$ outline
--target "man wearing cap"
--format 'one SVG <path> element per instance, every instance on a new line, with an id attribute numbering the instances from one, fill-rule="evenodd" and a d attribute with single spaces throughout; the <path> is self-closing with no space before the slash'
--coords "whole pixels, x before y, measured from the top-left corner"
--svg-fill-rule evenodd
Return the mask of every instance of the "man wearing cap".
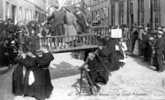
<path id="1" fill-rule="evenodd" d="M 156 66 L 156 70 L 162 72 L 163 70 L 163 54 L 165 43 L 163 37 L 162 39 L 163 33 L 162 31 L 158 31 L 158 38 L 155 45 L 156 53 L 156 58 L 157 62 Z"/>

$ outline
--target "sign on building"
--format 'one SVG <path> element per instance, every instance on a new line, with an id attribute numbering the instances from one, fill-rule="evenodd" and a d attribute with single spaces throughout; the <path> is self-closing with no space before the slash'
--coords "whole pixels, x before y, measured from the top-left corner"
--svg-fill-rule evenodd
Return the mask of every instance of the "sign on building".
<path id="1" fill-rule="evenodd" d="M 120 29 L 112 29 L 111 32 L 111 38 L 122 38 L 122 30 Z"/>

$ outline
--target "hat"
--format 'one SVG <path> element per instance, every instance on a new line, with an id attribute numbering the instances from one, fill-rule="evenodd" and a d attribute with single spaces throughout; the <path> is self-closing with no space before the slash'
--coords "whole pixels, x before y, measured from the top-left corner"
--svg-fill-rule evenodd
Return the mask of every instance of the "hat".
<path id="1" fill-rule="evenodd" d="M 159 36 L 160 35 L 163 35 L 163 32 L 162 31 L 158 31 Z"/>

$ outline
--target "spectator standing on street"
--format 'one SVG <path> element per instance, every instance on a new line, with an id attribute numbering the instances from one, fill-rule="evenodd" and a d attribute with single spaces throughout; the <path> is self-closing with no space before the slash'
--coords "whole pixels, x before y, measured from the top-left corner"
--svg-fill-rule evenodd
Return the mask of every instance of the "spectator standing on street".
<path id="1" fill-rule="evenodd" d="M 157 57 L 156 61 L 157 59 L 156 70 L 162 72 L 163 70 L 163 54 L 165 47 L 165 42 L 163 36 L 163 32 L 162 31 L 158 31 L 158 37 L 155 47 L 156 45 L 156 59 Z"/>
<path id="2" fill-rule="evenodd" d="M 132 35 L 133 40 L 132 44 L 133 48 L 131 49 L 134 51 L 132 51 L 134 55 L 138 56 L 139 54 L 139 40 L 138 36 L 139 34 L 137 29 L 135 29 L 133 33 L 133 37 Z"/>
<path id="3" fill-rule="evenodd" d="M 145 30 L 142 36 L 143 40 L 142 38 L 142 53 L 144 57 L 144 61 L 148 61 L 146 62 L 150 61 L 149 58 L 150 60 L 149 56 L 150 54 L 150 50 L 149 39 L 148 28 L 146 27 L 145 26 Z"/>

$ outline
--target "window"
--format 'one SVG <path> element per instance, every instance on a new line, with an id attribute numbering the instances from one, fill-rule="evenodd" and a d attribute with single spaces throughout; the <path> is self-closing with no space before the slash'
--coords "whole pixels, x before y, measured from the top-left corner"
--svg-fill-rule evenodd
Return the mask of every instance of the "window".
<path id="1" fill-rule="evenodd" d="M 22 21 L 23 20 L 23 16 L 22 7 L 19 7 L 19 21 Z"/>
<path id="2" fill-rule="evenodd" d="M 138 24 L 140 25 L 144 24 L 144 0 L 138 0 Z"/>
<path id="3" fill-rule="evenodd" d="M 111 19 L 112 25 L 115 25 L 115 6 L 116 5 L 112 4 L 111 9 Z"/>
<path id="4" fill-rule="evenodd" d="M 5 15 L 6 19 L 8 19 L 10 15 L 9 14 L 9 2 L 6 2 L 6 17 Z"/>
<path id="5" fill-rule="evenodd" d="M 154 15 L 154 17 L 153 17 L 155 21 L 154 22 L 155 26 L 156 26 L 160 25 L 161 21 L 160 10 L 160 0 L 154 0 L 153 5 L 154 3 L 153 7 Z"/>
<path id="6" fill-rule="evenodd" d="M 124 3 L 125 2 L 121 1 L 119 3 L 119 24 L 122 25 L 124 21 Z"/>
<path id="7" fill-rule="evenodd" d="M 14 22 L 16 21 L 16 7 L 17 6 L 13 5 L 11 7 L 11 17 Z"/>

